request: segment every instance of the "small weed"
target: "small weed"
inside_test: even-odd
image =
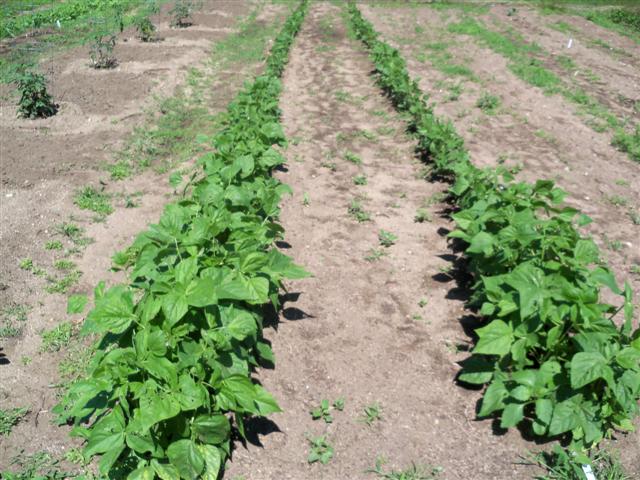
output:
[[[55,226],[55,230],[57,233],[66,237],[73,242],[76,246],[85,246],[93,242],[93,240],[89,238],[84,236],[84,230],[77,225],[71,222],[64,222],[60,224]]]
[[[419,307],[423,308],[428,304],[428,300],[427,300],[423,298],[421,299],[420,299],[418,303]]]
[[[636,275],[640,275],[640,265],[636,264],[635,264],[631,266],[630,271],[631,273]]]
[[[354,219],[360,223],[366,222],[371,220],[371,215],[369,212],[365,211],[360,201],[354,198],[348,208],[348,212]]]
[[[29,412],[28,408],[14,408],[5,410],[0,408],[0,436],[8,436],[11,432],[13,427],[19,423],[27,414]]]
[[[31,357],[27,355],[22,355],[21,358],[21,363],[23,366],[27,366],[32,363],[32,357]]]
[[[593,472],[598,479],[617,480],[630,480],[630,477],[625,472],[617,456],[605,450],[599,450],[589,459],[579,459],[573,458],[571,453],[559,446],[555,446],[551,452],[541,452],[531,458],[532,462],[547,471],[546,474],[537,478],[540,480],[571,480],[585,477],[581,464],[590,459]]]
[[[431,222],[432,220],[431,216],[428,211],[424,208],[419,208],[416,212],[415,216],[414,217],[414,222],[418,223]]]
[[[19,266],[22,270],[31,271],[34,269],[34,265],[32,259],[30,258],[25,258],[20,260],[19,265]]]
[[[382,408],[378,403],[374,403],[364,407],[363,414],[361,417],[361,421],[369,426],[370,426],[377,421],[382,421]]]
[[[347,152],[344,154],[344,158],[348,161],[357,165],[361,165],[362,161],[360,157],[352,152]]]
[[[605,195],[604,197],[606,201],[612,205],[617,207],[626,206],[628,203],[628,199],[625,197],[618,195],[611,195],[609,196]]]
[[[58,260],[54,263],[54,267],[59,270],[64,271],[68,271],[74,269],[77,265],[72,261],[64,259],[60,259],[62,260]]]
[[[395,244],[397,240],[397,236],[390,232],[389,232],[382,229],[378,232],[378,238],[380,245],[381,245],[387,248],[390,247]]]
[[[328,168],[330,171],[335,172],[337,171],[337,164],[334,162],[325,162],[321,163],[321,166],[325,168]]]
[[[51,95],[47,92],[46,85],[46,80],[44,76],[40,74],[29,72],[25,72],[18,76],[16,80],[20,99],[18,105],[18,114],[20,117],[33,119],[38,118],[46,118],[55,115],[58,110],[58,106],[53,101]]]
[[[68,346],[71,340],[73,333],[73,326],[71,322],[67,321],[62,323],[50,330],[41,333],[42,343],[40,351],[45,352],[57,352],[62,348]]]
[[[360,186],[367,185],[368,181],[366,175],[362,174],[361,174],[354,176],[352,179],[354,184]]]
[[[621,179],[617,179],[615,182],[616,185],[625,187],[629,187],[630,185],[630,184],[627,180]]]
[[[482,110],[485,114],[490,115],[495,114],[501,103],[501,101],[499,97],[488,93],[484,93],[476,102],[476,107]]]
[[[117,64],[117,60],[113,54],[116,42],[116,35],[98,35],[94,37],[94,42],[91,47],[90,52],[90,56],[93,68],[98,69],[109,69],[114,68]]]
[[[310,413],[314,420],[323,419],[325,423],[333,423],[333,418],[330,413],[330,405],[329,400],[323,399],[321,402],[320,406],[314,409]]]
[[[335,97],[337,101],[343,102],[347,102],[351,99],[351,95],[347,92],[341,91],[336,91],[335,93]]]
[[[73,201],[75,205],[84,210],[89,210],[104,216],[104,215],[108,215],[114,211],[110,201],[110,196],[97,190],[94,187],[86,186],[75,194]]]
[[[64,294],[68,292],[71,287],[77,284],[82,274],[79,270],[74,270],[69,272],[60,279],[53,277],[47,277],[47,280],[51,283],[45,287],[45,291],[50,294],[57,293]]]
[[[379,135],[383,136],[387,136],[392,135],[396,133],[396,129],[394,127],[386,126],[382,126],[377,128],[376,129],[376,133]]]
[[[62,242],[61,242],[57,240],[53,241],[50,241],[45,244],[45,249],[48,250],[60,250],[64,247],[63,246]]]
[[[640,211],[632,209],[628,211],[628,214],[631,220],[634,225],[640,225]]]
[[[369,253],[364,257],[365,260],[369,262],[373,262],[378,260],[387,254],[384,250],[373,248],[375,249],[371,249]]]
[[[431,480],[436,479],[439,474],[443,472],[442,467],[432,467],[420,466],[413,464],[409,468],[399,471],[392,470],[388,472],[383,471],[383,465],[386,463],[384,459],[379,457],[376,461],[375,468],[366,471],[366,473],[371,473],[375,474],[379,477],[389,480]]]
[[[445,101],[449,102],[456,101],[459,99],[463,91],[463,87],[462,84],[458,83],[456,84],[450,85],[448,88],[449,93],[445,99]]]
[[[336,410],[341,411],[343,411],[345,406],[345,399],[342,397],[340,397],[333,402],[333,406]]]
[[[359,135],[365,139],[373,142],[377,141],[377,137],[374,133],[367,130],[359,130]]]
[[[635,132],[630,134],[621,129],[617,130],[612,141],[612,145],[619,149],[620,151],[628,153],[633,160],[640,162],[640,124],[635,127]]]
[[[12,464],[20,469],[20,471],[8,472],[1,472],[2,477],[8,480],[63,480],[77,477],[71,473],[63,471],[58,468],[59,461],[53,459],[48,452],[41,451],[29,456],[22,455],[12,460]]]
[[[319,462],[325,466],[331,459],[333,457],[334,451],[333,447],[328,442],[326,436],[320,436],[313,438],[308,438],[311,449],[307,459],[308,463],[313,464],[311,463]]]
[[[131,165],[123,160],[121,160],[108,166],[107,169],[109,172],[112,180],[122,180],[131,176],[132,172]]]
[[[303,198],[302,202],[303,206],[309,206],[310,204],[310,198],[308,193],[306,192],[303,193]]]

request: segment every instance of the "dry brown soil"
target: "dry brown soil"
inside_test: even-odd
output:
[[[24,448],[27,453],[45,450],[57,458],[71,446],[67,429],[55,427],[50,409],[56,402],[57,388],[52,388],[59,380],[58,365],[68,352],[41,353],[41,333],[70,318],[78,325],[82,320],[81,315],[66,315],[66,295],[45,293],[46,281],[18,267],[21,259],[31,258],[34,264],[53,273],[53,261],[62,257],[62,252],[44,250],[45,242],[62,239],[66,249],[73,244],[55,232],[55,226],[71,219],[85,230],[85,235],[95,241],[79,254],[71,257],[82,273],[81,281],[70,291],[90,293],[99,280],[115,281],[123,277],[108,271],[112,254],[130,244],[134,236],[159,217],[164,205],[173,198],[167,177],[148,170],[122,182],[112,182],[101,166],[112,161],[137,126],[151,127],[154,122],[146,123],[147,112],[157,110],[157,98],[171,96],[184,83],[188,69],[198,68],[211,78],[210,90],[204,92],[205,105],[212,114],[222,111],[247,78],[260,66],[248,61],[245,65],[227,65],[211,57],[212,45],[237,30],[238,22],[260,4],[257,22],[266,24],[281,20],[286,7],[245,0],[209,0],[194,17],[194,24],[187,29],[171,29],[166,11],[154,18],[162,42],[144,43],[135,38],[135,32],[127,30],[119,37],[115,52],[120,64],[114,70],[96,71],[88,67],[88,47],[69,50],[44,61],[42,69],[49,72],[51,92],[62,107],[56,116],[45,120],[18,120],[13,102],[5,99],[0,106],[0,167],[1,181],[0,204],[0,310],[17,305],[26,305],[30,311],[21,337],[1,340],[0,349],[0,408],[28,407],[31,413],[17,426],[9,437],[0,437],[0,471],[8,467],[12,457]],[[84,185],[91,185],[115,195],[115,212],[102,222],[93,222],[94,215],[73,206],[73,194]],[[123,208],[123,196],[142,192],[136,199],[137,208]]]

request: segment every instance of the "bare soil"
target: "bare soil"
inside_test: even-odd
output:
[[[21,336],[4,340],[0,346],[0,408],[28,407],[31,413],[17,425],[9,437],[0,437],[0,471],[8,467],[12,458],[23,449],[27,453],[44,450],[58,458],[72,445],[67,429],[54,426],[50,409],[56,402],[59,364],[70,352],[42,353],[40,333],[70,319],[78,326],[82,321],[82,315],[66,315],[67,295],[45,293],[46,280],[19,268],[20,259],[31,258],[35,265],[53,273],[53,261],[63,257],[63,252],[44,250],[49,240],[61,240],[68,249],[73,243],[57,233],[55,226],[68,221],[78,224],[94,242],[72,258],[82,273],[80,281],[69,293],[90,293],[100,279],[111,283],[123,279],[123,275],[109,272],[111,255],[130,244],[134,236],[159,217],[162,207],[174,197],[166,176],[148,170],[122,182],[112,182],[102,166],[113,161],[135,127],[144,125],[149,112],[155,110],[159,98],[171,97],[183,85],[188,70],[196,67],[211,74],[210,90],[203,92],[204,105],[212,115],[222,111],[240,88],[244,79],[256,73],[258,66],[251,63],[229,66],[208,61],[213,45],[237,29],[237,23],[259,4],[250,0],[207,1],[191,27],[184,29],[169,29],[166,13],[154,18],[162,42],[143,43],[136,39],[133,31],[127,31],[120,37],[115,52],[120,62],[115,70],[96,71],[88,67],[88,48],[80,48],[66,51],[44,62],[42,69],[49,72],[51,91],[62,107],[57,115],[49,119],[30,121],[16,118],[16,107],[6,98],[0,106],[0,169],[1,179],[0,206],[0,310],[19,305],[28,307],[30,311]],[[87,184],[114,194],[116,211],[101,222],[94,222],[92,212],[80,211],[73,203],[73,194]],[[257,22],[273,22],[281,18],[286,8],[280,5],[261,5]],[[123,208],[127,194],[138,204],[138,208]]]
[[[284,77],[283,120],[288,138],[296,140],[288,151],[287,169],[277,176],[296,191],[283,205],[282,221],[287,233],[285,251],[313,273],[313,278],[294,282],[276,331],[269,331],[277,362],[275,369],[259,371],[259,379],[275,395],[284,411],[258,427],[254,444],[236,450],[227,474],[256,479],[366,479],[374,476],[367,472],[381,455],[389,461],[388,468],[409,467],[412,462],[442,467],[444,479],[509,479],[530,477],[533,469],[518,464],[520,455],[531,447],[518,432],[495,432],[490,421],[476,421],[474,411],[481,392],[460,388],[453,381],[470,339],[464,330],[474,321],[464,315],[464,293],[458,290],[454,281],[440,270],[449,266],[452,256],[443,233],[452,226],[440,213],[447,207],[437,202],[427,207],[433,222],[415,223],[416,210],[427,201],[434,201],[447,186],[418,179],[420,167],[413,157],[413,142],[403,134],[404,126],[369,75],[372,65],[359,43],[348,38],[337,7],[325,2],[313,4],[293,49]],[[307,464],[308,436],[326,435],[336,454],[328,465]],[[333,424],[312,420],[309,411],[326,399],[345,397],[345,410],[333,412]],[[357,223],[347,212],[351,200],[361,196],[363,208],[372,214],[371,222]],[[367,426],[362,420],[364,407],[376,403],[382,407],[382,420]],[[377,233],[382,228],[398,236],[396,244],[386,249],[378,245]],[[374,247],[385,251],[377,262],[364,260]],[[358,155],[363,163],[357,166],[344,158],[347,151]],[[368,185],[355,186],[351,177],[365,173]],[[374,141],[363,137],[362,130],[376,135]],[[325,165],[335,164],[335,172]]]

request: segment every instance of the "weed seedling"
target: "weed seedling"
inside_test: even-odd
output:
[[[357,222],[361,223],[366,222],[371,220],[371,216],[370,213],[365,211],[360,201],[354,198],[348,208],[348,212]]]
[[[5,410],[0,408],[0,436],[8,436],[11,432],[12,428],[16,425],[26,416],[29,411],[28,408],[14,408]]]
[[[416,215],[414,217],[414,221],[417,223],[431,222],[433,220],[432,219],[428,211],[424,208],[420,208],[416,211]]]
[[[373,248],[375,249],[371,249],[369,253],[364,257],[365,260],[369,262],[373,262],[378,260],[387,254],[384,250]]]
[[[490,115],[495,114],[501,103],[500,98],[494,95],[488,93],[484,93],[476,102],[476,107],[482,110],[485,114]]]
[[[53,101],[51,95],[47,92],[46,85],[46,80],[44,76],[40,74],[29,72],[21,74],[17,79],[17,85],[20,98],[18,105],[18,114],[20,117],[33,119],[38,118],[46,118],[55,115],[58,110],[58,106]]]
[[[379,244],[387,248],[390,247],[395,244],[397,240],[397,236],[390,232],[381,229],[378,234]]]
[[[362,161],[360,157],[352,152],[346,152],[344,156],[344,158],[348,161],[357,165],[361,165]]]
[[[114,68],[117,64],[117,60],[113,54],[116,42],[116,36],[114,35],[107,36],[103,35],[97,35],[95,38],[90,50],[90,56],[93,68],[98,69],[107,69]]]
[[[333,423],[333,418],[330,413],[330,407],[329,400],[323,399],[321,402],[320,406],[310,411],[311,415],[314,420],[323,419],[327,423]]]
[[[393,470],[385,472],[382,467],[386,462],[383,458],[379,457],[374,468],[366,471],[366,473],[371,473],[376,474],[379,478],[383,478],[389,480],[431,480],[436,479],[439,474],[443,472],[442,467],[432,467],[420,466],[413,463],[410,467],[400,471]]]
[[[634,210],[629,210],[628,214],[631,220],[634,225],[640,225],[640,211]]]
[[[584,478],[582,467],[583,462],[590,460],[591,466],[597,479],[618,480],[627,480],[631,478],[625,473],[618,457],[605,450],[599,450],[589,459],[582,459],[574,458],[573,455],[561,447],[556,445],[551,452],[541,452],[536,455],[531,457],[532,463],[536,464],[548,472],[545,476],[540,478],[546,480],[567,480],[577,478]]]
[[[321,165],[322,167],[327,168],[332,172],[336,172],[337,170],[337,164],[334,162],[325,162],[321,163]]]
[[[86,186],[75,194],[73,201],[75,205],[84,210],[89,210],[104,216],[104,215],[108,215],[114,211],[110,201],[110,196],[97,190],[94,187]]]
[[[64,247],[63,246],[62,242],[61,242],[57,240],[53,241],[50,241],[45,244],[45,249],[48,250],[60,250]]]
[[[331,459],[333,457],[334,451],[333,447],[329,444],[325,436],[320,436],[313,438],[308,438],[310,446],[310,452],[308,456],[308,463],[313,464],[311,463],[319,462],[325,466]]]
[[[71,287],[77,284],[82,274],[79,270],[73,270],[64,275],[61,279],[50,276],[46,279],[51,283],[44,288],[46,292],[51,294],[56,293],[64,294],[68,292]]]
[[[369,426],[371,426],[374,422],[382,420],[382,410],[380,405],[376,403],[369,405],[365,406],[362,417],[361,416],[361,421]]]
[[[64,259],[60,259],[62,260],[58,260],[54,263],[54,267],[59,270],[64,271],[68,271],[74,269],[77,265],[72,261]]]
[[[70,321],[62,323],[50,330],[41,333],[42,343],[40,351],[45,352],[57,352],[62,348],[68,346],[73,334],[73,327]]]
[[[360,186],[367,185],[367,179],[366,175],[362,174],[360,174],[355,176],[352,178],[354,184]]]
[[[423,298],[419,300],[418,305],[419,307],[423,308],[428,304],[428,300],[427,300]]]
[[[341,411],[343,411],[345,406],[345,401],[344,397],[340,397],[333,402],[333,406],[336,410]]]

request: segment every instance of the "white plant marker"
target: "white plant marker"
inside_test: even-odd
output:
[[[567,49],[571,48],[573,43],[573,39],[571,38],[570,38],[567,45]]]
[[[586,480],[597,480],[595,475],[590,465],[588,465],[582,464],[582,469],[586,477]]]

